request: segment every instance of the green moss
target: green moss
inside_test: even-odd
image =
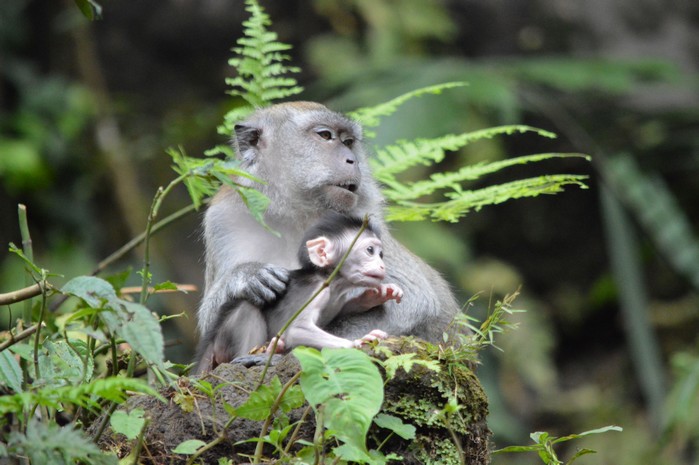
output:
[[[445,465],[460,465],[459,455],[456,447],[453,442],[447,439],[436,440],[428,437],[417,437],[411,447],[412,451],[419,462],[428,465],[434,464]]]

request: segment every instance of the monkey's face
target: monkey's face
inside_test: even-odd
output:
[[[307,142],[302,153],[298,153],[298,163],[306,167],[306,172],[297,178],[298,193],[315,206],[340,212],[348,212],[357,205],[361,184],[361,165],[366,162],[360,148],[359,136],[347,120],[343,118],[328,118],[332,113],[328,112],[322,120],[311,120],[306,126],[300,128]]]
[[[384,279],[386,275],[385,267],[383,259],[383,251],[381,242],[375,235],[368,233],[363,233],[357,241],[355,245],[342,268],[341,273],[352,283],[359,286],[374,288],[379,286]]]
[[[368,172],[361,142],[361,127],[342,115],[331,111],[319,104],[304,102],[293,102],[273,106],[259,111],[243,124],[236,126],[236,140],[239,153],[249,171],[268,182],[264,189],[272,197],[284,201],[288,209],[317,211],[332,210],[344,213],[348,212],[356,206],[362,194],[362,172]]]

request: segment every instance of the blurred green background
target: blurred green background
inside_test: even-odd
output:
[[[699,248],[694,232],[699,228],[699,3],[694,1],[626,0],[452,0],[263,1],[281,41],[293,44],[293,63],[304,70],[296,77],[307,90],[302,96],[344,111],[375,104],[421,86],[459,80],[470,85],[414,100],[383,122],[376,143],[479,129],[500,124],[525,123],[559,133],[556,141],[523,134],[481,142],[451,156],[447,167],[539,152],[586,152],[594,157],[591,165],[576,158],[518,167],[487,179],[493,183],[551,172],[589,173],[589,191],[572,188],[561,195],[509,202],[474,213],[458,224],[393,224],[396,233],[410,248],[448,276],[462,302],[481,291],[481,303],[522,286],[518,331],[507,333],[484,359],[478,372],[489,394],[495,445],[527,444],[529,432],[543,430],[559,436],[611,424],[623,426],[624,432],[591,436],[562,449],[564,458],[580,446],[596,449],[599,455],[583,457],[579,463],[652,464],[699,464]],[[241,0],[103,1],[103,19],[90,24],[71,1],[1,0],[0,17],[0,244],[20,243],[16,204],[27,204],[37,264],[63,275],[55,283],[92,271],[97,262],[143,230],[153,193],[174,177],[165,148],[180,145],[192,156],[226,140],[215,132],[223,114],[237,103],[226,97],[224,78],[233,74],[226,61],[247,17]],[[204,271],[199,212],[155,236],[154,280],[202,285]],[[182,363],[192,360],[198,292],[183,295],[167,294],[152,300],[162,314],[188,313],[188,317],[168,321],[169,358]],[[4,251],[0,255],[0,293],[25,286],[20,260]],[[536,456],[498,455],[493,464],[537,463]],[[181,208],[188,200],[184,189],[165,203],[163,215]],[[113,268],[139,267],[139,252]]]

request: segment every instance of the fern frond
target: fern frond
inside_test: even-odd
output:
[[[276,33],[267,29],[272,23],[269,17],[256,0],[246,0],[246,9],[251,15],[249,19],[243,22],[245,35],[237,40],[237,46],[232,49],[235,56],[229,60],[229,65],[235,68],[238,75],[233,78],[229,78],[225,81],[231,88],[227,93],[233,96],[240,97],[247,103],[242,107],[237,108],[225,115],[223,125],[218,128],[220,134],[230,135],[235,124],[257,108],[269,105],[271,102],[298,94],[303,91],[295,79],[285,76],[291,73],[299,73],[299,68],[285,65],[284,62],[290,60],[290,56],[284,53],[292,48],[290,45],[280,42]]]
[[[404,103],[414,98],[427,94],[440,94],[443,90],[457,87],[468,86],[467,82],[449,82],[436,85],[424,87],[401,95],[384,103],[370,107],[364,107],[348,113],[349,117],[354,119],[360,123],[365,129],[365,136],[372,138],[376,135],[374,131],[367,131],[366,129],[372,127],[377,127],[380,123],[382,117],[391,115]]]
[[[370,160],[371,167],[376,178],[382,182],[389,184],[394,180],[394,175],[404,171],[409,168],[420,164],[428,166],[434,163],[442,161],[445,155],[445,151],[455,151],[473,142],[483,139],[489,139],[497,135],[530,132],[534,132],[544,137],[555,138],[555,134],[544,130],[524,125],[506,125],[455,135],[453,134],[431,139],[417,139],[413,141],[400,141],[395,144],[376,150],[376,156]]]
[[[457,190],[444,195],[451,200],[432,204],[403,201],[388,207],[386,219],[390,221],[417,221],[427,219],[442,221],[456,222],[471,210],[479,211],[484,206],[498,204],[513,199],[528,197],[535,197],[542,194],[553,194],[561,192],[566,185],[576,185],[584,189],[588,188],[583,181],[589,177],[582,175],[558,174],[523,179],[475,190],[462,191]]]
[[[607,160],[605,172],[609,183],[614,190],[634,213],[641,225],[662,252],[674,269],[683,275],[695,288],[699,290],[699,241],[692,228],[692,223],[679,206],[677,200],[663,179],[656,174],[644,173],[633,158],[627,154],[619,154]]]
[[[391,187],[384,189],[385,196],[391,200],[398,202],[404,200],[411,200],[430,195],[436,191],[443,189],[461,190],[461,182],[476,180],[485,175],[496,172],[508,167],[542,161],[554,158],[564,158],[579,157],[589,160],[589,157],[581,154],[548,153],[524,156],[488,163],[484,162],[466,166],[455,172],[437,173],[431,175],[429,179],[403,185],[398,189]]]
[[[32,391],[25,391],[20,393],[0,397],[0,414],[14,413],[18,414],[24,411],[29,411],[37,406],[42,406],[59,409],[65,404],[70,404],[88,409],[98,410],[100,406],[98,399],[107,400],[120,403],[127,399],[129,392],[137,392],[161,398],[157,391],[150,387],[145,381],[131,378],[112,377],[103,379],[98,379],[75,386],[46,387]]]

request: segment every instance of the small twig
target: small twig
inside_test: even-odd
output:
[[[33,262],[33,247],[28,225],[27,212],[26,206],[22,204],[18,204],[18,213],[19,225],[22,241],[22,249],[25,256],[32,264]],[[23,314],[23,319],[28,322],[31,321],[32,313],[32,303],[30,299],[25,299]],[[25,278],[25,285],[30,286],[33,280],[31,275],[29,273]]]
[[[259,439],[260,439],[257,444],[253,460],[253,464],[259,464],[262,456],[262,451],[264,444],[262,440],[272,422],[274,415],[279,407],[286,393],[301,376],[301,372],[298,372],[284,385],[271,408],[269,413],[261,429]]]
[[[445,424],[451,436],[458,453],[460,463],[463,465],[467,464],[464,451],[460,440],[453,429],[445,413]]]
[[[45,280],[42,280],[41,287],[43,288],[39,320],[37,325],[37,329],[34,341],[34,354],[35,376],[36,380],[40,379],[40,370],[38,358],[39,353],[40,333],[44,320],[47,308],[47,293],[45,289]],[[43,278],[45,279],[45,275]]]
[[[100,262],[97,267],[92,273],[92,275],[97,275],[109,266],[140,245],[146,239],[146,233],[143,232],[125,244]],[[153,225],[150,234],[152,235],[164,228],[164,227],[190,213],[196,209],[195,204],[191,204],[175,212]]]
[[[94,442],[97,443],[104,432],[109,421],[112,415],[118,406],[117,403],[112,402],[108,409],[108,410],[102,421],[94,438]]]
[[[156,290],[152,287],[148,287],[148,294],[160,294],[180,292],[196,292],[200,289],[195,285],[189,284],[175,284],[178,289],[164,289]],[[120,294],[139,294],[142,290],[142,286],[131,286],[129,287],[124,287],[120,289]]]
[[[187,178],[188,172],[179,176],[169,183],[165,188],[161,187],[156,191],[149,213],[146,226],[144,241],[145,246],[142,273],[142,290],[139,303],[145,306],[148,295],[148,285],[150,281],[150,240],[153,227],[161,205],[164,199],[171,191],[174,187]]]
[[[0,294],[0,305],[8,305],[30,299],[39,295],[42,293],[41,285],[37,283],[27,287],[14,291]]]
[[[144,232],[134,238],[121,247],[116,251],[101,261],[91,274],[93,276],[97,275],[103,271],[109,266],[140,245],[145,239],[146,234]],[[176,220],[195,210],[195,206],[192,204],[187,207],[181,209],[153,225],[151,232],[151,236]],[[64,295],[54,301],[51,307],[51,311],[55,311],[59,307],[68,299],[69,295]],[[204,203],[209,203],[207,199]],[[0,293],[0,298],[4,295]],[[140,286],[137,292],[140,292]]]
[[[288,455],[292,446],[293,446],[300,432],[300,430],[305,421],[306,418],[312,410],[312,408],[309,404],[305,409],[292,434],[288,441],[287,445],[284,450],[284,454]]]
[[[17,343],[27,338],[36,332],[38,328],[38,325],[34,325],[15,335],[10,334],[10,339],[0,344],[0,352]]]
[[[139,461],[139,457],[141,452],[141,450],[144,444],[144,437],[146,429],[149,425],[149,421],[150,420],[146,419],[136,441],[136,449],[134,455],[134,459],[133,464],[138,465]]]
[[[314,465],[320,464],[320,452],[323,446],[323,435],[324,411],[324,407],[322,404],[317,411],[316,420],[316,429],[314,435],[313,441],[314,447]]]

